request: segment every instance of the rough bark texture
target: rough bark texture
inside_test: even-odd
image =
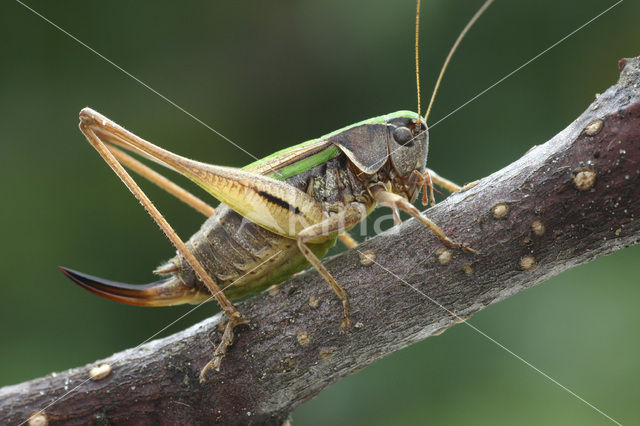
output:
[[[640,58],[620,61],[622,73],[618,84],[608,89],[574,122],[548,142],[533,149],[517,161],[486,178],[465,192],[457,193],[428,211],[428,216],[458,239],[481,251],[478,255],[443,250],[442,245],[418,221],[410,220],[325,263],[351,296],[353,326],[345,335],[337,332],[342,308],[324,281],[313,270],[291,279],[274,296],[265,293],[240,304],[239,309],[252,320],[251,326],[238,329],[236,341],[218,373],[210,373],[208,382],[200,385],[197,374],[212,354],[211,341],[219,340],[219,315],[179,333],[111,356],[104,361],[0,389],[0,424],[17,424],[62,396],[44,412],[50,422],[138,424],[281,423],[293,409],[339,379],[395,351],[444,330],[485,307],[570,268],[640,241],[640,167]],[[100,381],[87,381],[90,367],[103,362],[111,364],[114,372]],[[361,264],[359,251],[374,251],[377,262],[367,267]]]

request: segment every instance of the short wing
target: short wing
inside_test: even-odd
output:
[[[287,148],[279,151],[242,168],[243,170],[262,175],[266,175],[278,180],[284,180],[288,178],[310,169],[334,157],[340,153],[339,149],[326,139],[317,139]]]
[[[181,160],[171,165],[177,170],[192,180],[229,207],[253,222],[277,234],[293,238],[303,229],[324,220],[324,216],[321,206],[313,197],[289,184],[266,176],[234,168],[210,165],[189,160]]]

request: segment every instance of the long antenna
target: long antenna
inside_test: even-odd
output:
[[[418,117],[421,117],[421,87],[420,83],[419,60],[419,26],[421,2],[420,0],[417,0],[416,11],[415,37],[415,65],[416,77],[417,95]]]
[[[491,4],[495,0],[487,0],[474,15],[461,32],[455,42],[448,54],[442,67],[429,103],[424,119],[426,123],[428,118],[437,93],[446,69],[454,53],[458,47],[461,41],[470,29],[478,19]],[[417,43],[416,45],[416,62],[417,60]],[[418,0],[418,6],[421,2]],[[420,111],[418,111],[419,115]],[[419,94],[419,87],[418,92]]]

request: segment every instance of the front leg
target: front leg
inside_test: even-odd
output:
[[[477,251],[465,245],[452,240],[432,221],[420,212],[416,207],[403,197],[397,194],[384,190],[383,187],[378,186],[371,189],[375,199],[379,204],[392,208],[397,208],[407,213],[421,222],[431,230],[442,243],[449,247],[463,250],[464,251],[477,254]]]
[[[314,253],[310,249],[307,244],[324,241],[333,235],[354,226],[362,220],[366,215],[366,207],[360,203],[352,203],[343,210],[314,225],[308,227],[301,231],[297,236],[298,245],[300,250],[313,267],[318,271],[331,287],[338,298],[342,303],[343,309],[343,317],[340,326],[341,332],[344,332],[345,328],[350,325],[350,307],[347,293],[338,283]]]
[[[463,188],[448,179],[441,176],[433,170],[427,168],[424,175],[428,175],[431,180],[437,185],[453,193],[459,191]]]
[[[471,182],[467,183],[462,186],[460,186],[445,178],[439,175],[434,171],[427,168],[425,174],[430,176],[431,180],[437,185],[446,189],[450,192],[463,192],[471,188],[477,184],[478,180]]]

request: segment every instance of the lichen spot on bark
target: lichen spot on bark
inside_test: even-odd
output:
[[[310,296],[309,299],[308,303],[310,307],[315,309],[316,308],[319,306],[319,299],[315,296]]]
[[[591,136],[597,135],[601,130],[603,126],[603,121],[600,119],[596,119],[591,122],[585,127],[584,131],[586,135]]]
[[[337,348],[333,347],[324,347],[320,349],[319,354],[319,358],[323,360],[327,360],[331,358],[337,351]]]
[[[590,169],[586,168],[582,168],[577,170],[573,172],[573,182],[577,189],[581,191],[587,190],[593,187],[595,183],[596,179],[596,172]]]
[[[520,268],[524,271],[530,271],[536,268],[537,264],[536,258],[530,255],[526,256],[522,257],[520,261]]]
[[[43,411],[38,411],[33,413],[32,413],[27,422],[28,426],[44,426],[48,425],[48,419],[46,415]]]
[[[90,369],[89,375],[91,380],[96,381],[102,380],[110,375],[112,371],[111,365],[107,363],[103,363]]]
[[[508,204],[501,202],[494,205],[491,210],[494,217],[494,218],[499,219],[504,218],[507,214],[509,210]]]
[[[370,250],[366,250],[362,252],[360,252],[360,263],[364,266],[368,266],[372,265],[375,261],[376,256],[374,252]]]
[[[531,225],[531,229],[533,233],[537,236],[542,236],[545,232],[546,228],[543,222],[539,220],[535,220]]]
[[[448,249],[443,247],[438,249],[435,253],[436,257],[440,264],[444,265],[449,263],[451,261],[452,257],[452,251]]]
[[[307,332],[308,331],[303,330],[299,330],[297,333],[297,339],[298,343],[302,346],[306,346],[311,342],[311,338]]]
[[[468,276],[470,276],[474,273],[473,268],[470,263],[464,263],[462,267],[463,272]]]

